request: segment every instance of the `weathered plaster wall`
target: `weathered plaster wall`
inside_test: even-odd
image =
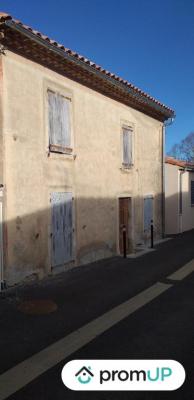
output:
[[[3,59],[5,93],[4,91],[5,114],[4,132],[5,146],[4,163],[5,167],[4,176],[7,196],[6,215],[8,234],[8,256],[6,270],[7,279],[11,282],[17,281],[30,274],[37,272],[41,274],[50,271],[50,249],[49,245],[50,225],[50,191],[72,191],[74,195],[75,242],[76,254],[75,265],[115,254],[118,250],[118,197],[128,196],[133,198],[133,226],[134,242],[143,240],[143,196],[152,193],[155,197],[154,212],[157,235],[161,236],[162,138],[162,124],[150,117],[117,102],[32,62],[10,52]],[[48,157],[48,128],[46,91],[48,87],[67,93],[72,97],[72,114],[74,143],[73,156],[52,154]],[[121,129],[123,121],[134,126],[134,167],[126,172],[121,167]]]

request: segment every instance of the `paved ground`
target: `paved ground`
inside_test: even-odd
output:
[[[193,293],[194,289],[194,273],[187,278],[149,304],[114,327],[58,365],[9,398],[9,400],[50,400],[54,399],[79,400],[87,400],[91,399],[98,400],[126,400],[130,399],[139,400],[192,400],[194,391],[193,366],[194,357],[193,322],[192,316],[194,315]],[[101,359],[174,359],[182,363],[187,373],[187,379],[181,388],[174,392],[108,392],[76,392],[66,389],[61,380],[60,375],[64,364],[72,359]]]
[[[8,297],[0,300],[1,337],[0,348],[1,353],[0,364],[0,372],[5,371],[80,327],[109,310],[134,296],[158,281],[166,281],[167,276],[194,258],[194,232],[192,231],[165,243],[159,246],[157,251],[136,259],[126,259],[116,258],[100,262],[45,280],[38,284],[18,289],[17,296]],[[193,279],[191,275],[183,281],[105,333],[78,352],[71,358],[172,358],[182,362],[187,370],[191,372],[192,344],[192,334],[194,330],[192,324],[192,287]],[[98,394],[77,393],[66,390],[60,381],[60,371],[65,361],[46,373],[17,393],[10,397],[10,400],[17,399],[54,399],[83,399],[92,398],[101,400],[112,399],[147,399],[180,398],[181,389],[176,393],[177,397],[162,394],[146,395],[135,393],[131,395],[114,393]],[[52,314],[43,316],[30,316],[23,314],[17,310],[18,301],[32,299],[47,298],[57,302],[58,310]],[[189,377],[188,384],[183,385],[188,400],[192,398],[190,391],[192,387]]]

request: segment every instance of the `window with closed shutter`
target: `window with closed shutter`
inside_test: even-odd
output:
[[[130,128],[123,127],[122,133],[123,135],[123,158],[122,163],[124,168],[129,168],[133,165],[133,161],[132,146],[133,145],[132,141],[133,137],[132,138],[133,132]]]
[[[62,153],[69,153],[72,151],[71,144],[71,135],[70,112],[70,106],[71,100],[57,93],[53,92],[49,90],[48,93],[48,102],[49,124],[49,147],[51,151]]]
[[[194,206],[194,181],[191,181],[191,205]]]

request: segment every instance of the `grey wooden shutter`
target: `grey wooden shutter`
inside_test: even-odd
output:
[[[130,129],[124,128],[123,129],[123,164],[127,166],[133,165],[132,164],[132,132]]]
[[[150,230],[151,220],[153,220],[153,197],[149,196],[151,197],[148,197],[144,198],[144,231],[148,231]]]
[[[51,195],[52,222],[52,267],[62,265],[72,260],[73,254],[73,233],[72,210],[72,193],[68,192],[52,192]]]
[[[54,145],[61,147],[70,147],[71,143],[71,139],[70,116],[70,100],[59,94],[53,92],[49,90],[48,93],[49,115],[49,144]]]
[[[73,254],[73,230],[72,211],[72,193],[67,193],[65,194],[66,212],[66,224],[65,229],[66,245],[66,249],[67,261],[68,261],[72,260]]]
[[[71,141],[70,122],[70,100],[67,99],[61,96],[61,122],[62,136],[62,140],[65,147],[70,147],[71,145]]]
[[[132,157],[133,157],[132,151],[132,147],[133,143],[132,144],[133,136],[132,131],[130,130],[128,131],[129,137],[128,153],[129,161],[129,165],[132,165],[133,161]]]

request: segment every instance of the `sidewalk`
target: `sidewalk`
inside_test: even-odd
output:
[[[30,356],[101,315],[117,305],[127,300],[156,282],[165,280],[167,276],[194,258],[194,231],[191,231],[165,242],[157,246],[157,250],[135,259],[124,259],[120,257],[116,257],[85,266],[80,267],[59,275],[47,278],[39,282],[16,288],[12,295],[0,300],[1,339],[0,344],[1,355],[0,372],[5,371]],[[57,304],[57,310],[47,315],[27,315],[18,310],[19,303],[29,299],[48,299]]]

